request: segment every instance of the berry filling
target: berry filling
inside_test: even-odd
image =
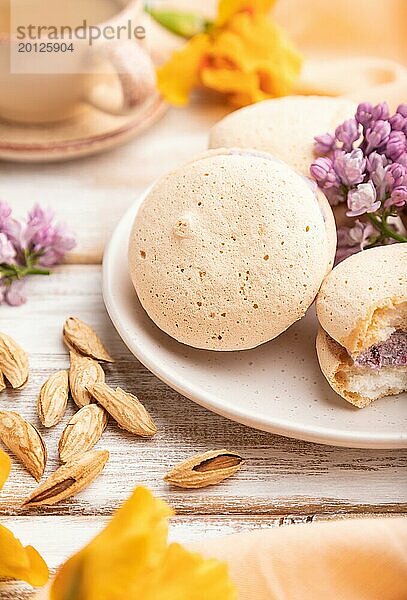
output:
[[[376,370],[385,367],[407,367],[407,331],[399,330],[395,330],[388,339],[378,344],[374,345],[354,359],[354,363],[356,367],[370,368]]]

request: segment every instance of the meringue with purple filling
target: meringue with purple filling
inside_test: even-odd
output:
[[[317,351],[321,369],[333,389],[352,404],[362,408],[378,398],[407,391],[407,244],[399,243],[364,250],[348,258],[335,267],[323,283],[317,297],[317,313],[320,325],[317,341]]]

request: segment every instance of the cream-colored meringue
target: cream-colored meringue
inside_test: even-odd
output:
[[[287,97],[263,101],[238,110],[228,115],[211,128],[209,144],[210,148],[230,147],[253,148],[269,152],[299,172],[309,176],[309,169],[314,157],[314,137],[328,132],[333,133],[338,125],[355,114],[357,104],[350,99],[319,96],[291,96]]]
[[[313,301],[327,270],[331,256],[324,219],[314,192],[304,179],[286,165],[261,152],[238,150],[222,150],[196,158],[158,180],[139,210],[130,237],[129,254],[130,272],[138,297],[149,316],[161,329],[179,341],[195,347],[216,350],[234,350],[251,348],[274,338],[302,316]]]

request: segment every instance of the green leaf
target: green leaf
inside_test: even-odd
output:
[[[212,26],[212,22],[201,16],[194,13],[189,13],[172,10],[160,10],[145,6],[146,12],[156,21],[162,26],[172,32],[178,35],[188,39],[199,33],[205,32]]]

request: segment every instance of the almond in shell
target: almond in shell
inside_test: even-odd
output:
[[[157,429],[149,414],[145,408],[134,395],[126,392],[119,387],[113,389],[104,383],[98,383],[89,388],[89,391],[96,401],[102,405],[118,424],[121,428],[140,436],[145,437],[151,437],[156,434]]]
[[[165,477],[165,481],[178,487],[195,489],[217,484],[235,474],[244,462],[243,458],[238,454],[224,449],[220,450],[209,451],[192,457],[181,463],[172,469]]]
[[[40,391],[37,402],[37,408],[39,417],[42,423],[46,427],[51,427],[57,424],[62,418],[65,412],[67,404],[69,392],[68,373],[66,370],[61,370],[50,376],[43,384]]]
[[[70,317],[64,322],[63,337],[65,342],[69,349],[94,359],[107,362],[114,362],[112,358],[108,352],[94,329],[87,324],[76,317]]]
[[[0,411],[0,439],[3,443],[20,461],[23,465],[38,482],[41,478],[45,468],[47,457],[47,452],[44,440],[41,435],[35,427],[16,412]]]
[[[28,355],[13,339],[4,333],[0,333],[0,370],[13,388],[20,388],[27,382],[29,374],[29,370]]]
[[[70,356],[69,383],[72,397],[77,406],[81,408],[95,401],[86,388],[92,387],[95,383],[103,383],[105,380],[105,374],[101,366],[96,361],[91,358],[83,356],[71,350]]]
[[[22,507],[28,508],[45,505],[53,505],[78,493],[92,483],[101,472],[109,458],[109,452],[105,450],[100,451],[92,450],[85,453],[79,457],[61,466],[42,484],[31,494],[24,500]]]
[[[68,462],[90,450],[100,439],[107,425],[107,413],[102,407],[96,404],[89,404],[81,409],[71,418],[62,434],[59,444],[59,454],[61,462]]]

